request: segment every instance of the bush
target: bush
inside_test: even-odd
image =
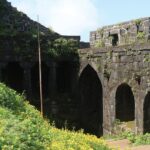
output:
[[[71,132],[67,130],[61,130],[57,129],[49,124],[48,121],[44,120],[41,116],[40,114],[35,108],[24,101],[24,97],[19,95],[13,90],[9,89],[9,88],[2,84],[0,84],[0,140],[0,149],[5,150],[31,150],[29,149],[36,150],[77,150],[75,149],[82,150],[110,150],[105,143],[105,141],[101,139],[96,138],[95,136],[88,135],[82,134],[84,133]]]
[[[148,133],[147,133],[143,135],[142,134],[140,135],[136,135],[134,138],[134,143],[137,145],[149,145],[150,143],[150,134]]]
[[[20,109],[23,111],[22,109],[24,108],[24,97],[16,93],[16,91],[15,91],[11,89],[10,89],[4,85],[5,84],[0,83],[0,106],[9,108],[10,109],[16,111],[14,112],[20,111]]]
[[[123,131],[121,135],[122,137],[127,139],[133,143],[135,142],[135,134],[133,132],[129,131],[124,131],[124,133]]]

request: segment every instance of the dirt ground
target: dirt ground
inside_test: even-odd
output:
[[[150,150],[150,145],[145,145],[135,146],[131,145],[131,144],[128,140],[124,139],[125,140],[119,140],[115,141],[113,140],[109,140],[107,141],[108,145],[115,148],[119,148],[121,150]]]

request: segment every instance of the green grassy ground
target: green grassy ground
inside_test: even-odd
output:
[[[16,93],[15,91],[10,89],[4,85],[0,83],[0,150],[110,150],[103,139],[99,139],[94,136],[88,135],[86,135],[82,133],[73,132],[66,130],[60,130],[51,125],[50,124],[47,120],[42,118],[37,110],[26,102],[24,97],[17,94]]]

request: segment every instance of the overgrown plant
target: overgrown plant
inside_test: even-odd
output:
[[[94,136],[90,135],[86,135],[81,132],[73,132],[63,129],[65,130],[60,130],[56,128],[43,118],[41,116],[39,112],[32,106],[25,102],[25,98],[20,95],[18,95],[15,91],[10,89],[3,84],[0,83],[0,149],[3,150],[15,150],[19,149],[24,150],[30,150],[28,149],[35,150],[78,150],[76,149],[83,150],[109,150],[113,149],[108,147],[103,139],[99,139]]]
[[[95,43],[94,47],[96,48],[100,48],[105,47],[105,44],[103,40],[97,40]]]

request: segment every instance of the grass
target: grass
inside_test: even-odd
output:
[[[73,132],[66,130],[60,130],[51,125],[50,124],[47,120],[42,118],[38,110],[37,110],[32,106],[26,102],[24,97],[20,95],[18,95],[15,91],[10,89],[4,85],[5,84],[0,83],[0,150],[109,150],[113,149],[108,147],[103,139],[99,139],[94,136],[90,135],[86,135],[81,132]]]
[[[135,128],[135,121],[122,122],[118,121],[117,120],[114,130],[117,133],[110,135],[108,135],[104,136],[104,139],[112,139],[117,140],[124,139],[128,139],[132,144],[137,145],[150,145],[150,133],[142,134],[135,134],[134,130]]]

